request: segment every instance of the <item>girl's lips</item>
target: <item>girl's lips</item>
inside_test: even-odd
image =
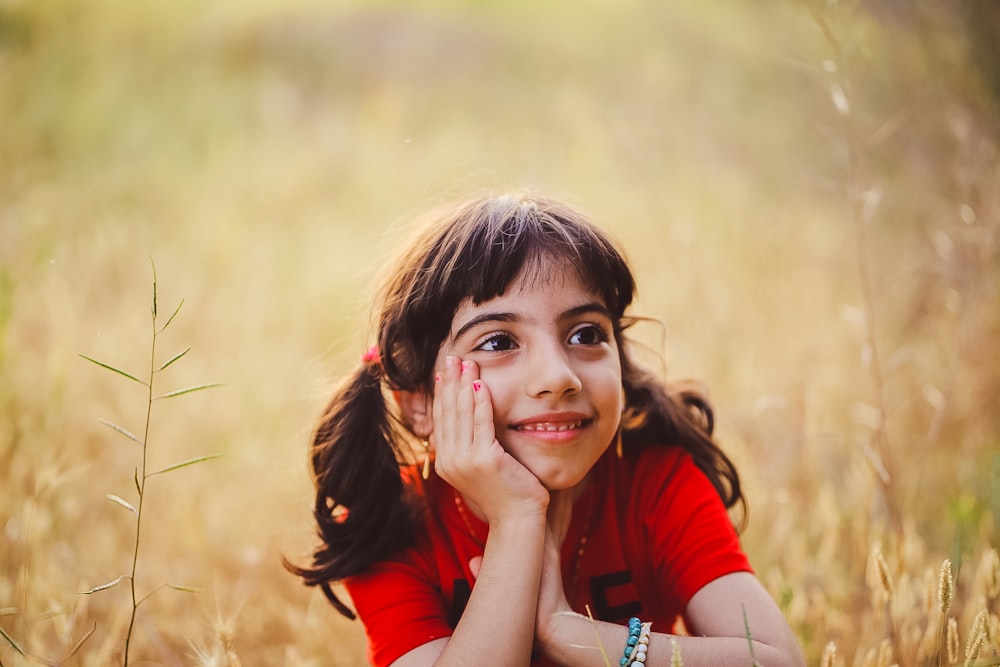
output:
[[[577,425],[587,422],[593,421],[593,415],[585,412],[574,410],[554,410],[535,414],[521,419],[511,424],[511,428],[518,429],[524,429],[533,428],[539,426],[547,427],[551,425],[555,427]]]
[[[514,426],[514,430],[521,431],[548,432],[556,432],[567,431],[582,428],[587,420],[577,420],[570,422],[536,422],[519,424]]]
[[[509,426],[514,432],[534,438],[549,441],[561,441],[574,439],[579,434],[593,423],[594,418],[586,413],[572,411],[542,413],[519,421]]]

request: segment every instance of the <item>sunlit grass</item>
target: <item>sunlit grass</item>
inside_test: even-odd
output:
[[[141,401],[76,356],[79,351],[132,368],[143,368],[146,325],[148,255],[156,256],[164,304],[185,298],[185,317],[172,324],[167,345],[191,345],[193,362],[168,369],[177,387],[223,377],[227,390],[168,407],[156,428],[153,470],[212,450],[228,457],[174,479],[176,494],[148,499],[161,529],[148,534],[150,585],[180,580],[206,593],[151,598],[137,624],[136,657],[176,664],[353,665],[364,659],[362,633],[281,570],[279,553],[306,554],[313,545],[306,457],[307,436],[333,378],[355,362],[369,341],[361,331],[378,268],[417,212],[484,187],[534,187],[579,204],[622,240],[639,274],[638,312],[664,321],[668,372],[705,379],[716,402],[721,435],[745,475],[752,515],[744,541],[761,578],[783,606],[813,665],[835,641],[832,664],[859,665],[888,638],[901,665],[915,662],[933,624],[940,564],[951,561],[961,659],[982,602],[997,613],[994,567],[1000,499],[1000,421],[995,410],[1000,312],[1000,196],[996,105],[969,56],[961,22],[944,12],[891,17],[831,3],[600,3],[320,2],[122,3],[109,0],[83,3],[0,2],[0,628],[27,653],[57,660],[94,628],[75,656],[76,665],[109,665],[127,622],[120,597],[76,595],[124,572],[130,535],[108,512],[105,492],[131,484],[133,465],[97,416],[137,414]],[[866,573],[877,546],[894,588],[892,603],[876,609]],[[2,664],[29,664],[0,636]],[[879,485],[880,450],[891,462],[892,478]],[[639,326],[637,336],[658,347],[661,331]]]

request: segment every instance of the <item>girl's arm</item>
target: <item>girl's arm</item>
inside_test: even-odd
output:
[[[452,636],[432,641],[409,652],[393,663],[393,667],[423,667],[429,665],[515,665],[522,667],[529,664],[533,641],[535,601],[537,597],[542,544],[545,528],[545,518],[543,513],[540,520],[510,521],[491,527],[478,576],[467,605]]]
[[[687,610],[693,636],[677,636],[655,631],[651,633],[645,666],[650,667],[669,666],[676,646],[685,667],[716,666],[802,667],[805,663],[798,644],[781,613],[768,593],[752,573],[739,572],[720,577],[701,588],[690,600]],[[551,623],[540,629],[540,644],[546,656],[562,665],[603,667],[605,663],[598,647],[598,635],[613,667],[617,667],[628,638],[628,629],[624,626],[591,620],[567,608],[550,613]]]
[[[546,512],[549,500],[548,492],[532,474],[508,454],[496,440],[489,391],[478,379],[478,371],[473,364],[462,364],[449,356],[437,378],[433,409],[434,422],[435,468],[437,474],[454,487],[489,522],[489,533],[477,579],[462,617],[450,638],[434,640],[409,652],[393,663],[393,667],[482,664],[523,667],[529,663],[534,640],[535,617],[546,532]]]
[[[675,645],[685,667],[696,667],[700,665],[751,667],[802,667],[805,663],[798,644],[774,600],[751,572],[736,572],[721,576],[707,583],[692,595],[685,610],[691,636],[671,636],[668,627],[653,627],[645,666],[653,667],[670,665]],[[563,665],[604,667],[606,663],[598,647],[598,636],[612,667],[618,667],[628,636],[628,629],[622,625],[592,621],[587,617],[572,611],[566,600],[562,586],[558,545],[562,541],[557,532],[546,544],[544,556],[536,631],[540,649],[552,660]],[[554,497],[549,511],[550,527],[555,528],[568,519],[568,508],[560,509],[559,497]],[[674,484],[671,488],[677,493],[691,493],[690,489]],[[652,548],[671,549],[670,542],[654,543]],[[657,492],[658,500],[671,497]],[[723,509],[722,520],[728,521]]]

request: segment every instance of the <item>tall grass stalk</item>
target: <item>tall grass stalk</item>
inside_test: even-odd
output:
[[[743,619],[746,640],[747,640],[749,655],[751,662],[751,667],[762,667],[756,658],[753,645],[753,639],[749,624],[745,605],[741,604],[742,615]]]
[[[868,228],[874,219],[882,198],[883,187],[877,183],[867,186],[863,181],[865,141],[856,125],[851,92],[853,83],[844,70],[843,63],[847,60],[841,40],[819,9],[812,5],[813,17],[823,36],[831,53],[831,58],[824,63],[831,100],[840,120],[840,130],[846,154],[846,171],[844,182],[854,234],[857,276],[864,316],[865,338],[863,361],[870,373],[876,418],[866,451],[875,473],[891,525],[899,542],[903,537],[903,516],[893,486],[895,471],[886,425],[886,406],[888,402],[883,375],[876,321],[877,305],[875,301],[868,233]]]
[[[131,547],[132,556],[129,573],[82,593],[88,595],[112,588],[125,581],[129,583],[131,607],[123,654],[123,665],[128,666],[137,613],[140,605],[160,590],[167,587],[186,592],[198,592],[197,588],[176,584],[162,584],[140,596],[135,580],[139,562],[144,502],[146,497],[147,483],[152,477],[220,457],[220,453],[202,456],[176,463],[152,472],[148,471],[148,456],[150,431],[154,402],[220,386],[220,382],[191,386],[157,395],[154,390],[155,380],[158,375],[190,352],[190,346],[175,354],[161,364],[157,365],[157,339],[175,319],[184,303],[182,299],[162,327],[158,327],[157,281],[155,265],[151,259],[152,273],[151,329],[149,365],[145,380],[109,364],[82,354],[83,358],[105,369],[145,386],[147,396],[143,434],[141,438],[114,422],[101,418],[101,423],[138,444],[141,450],[140,461],[134,472],[134,482],[138,501],[134,504],[117,495],[107,494],[108,499],[132,513],[135,519],[135,537]]]

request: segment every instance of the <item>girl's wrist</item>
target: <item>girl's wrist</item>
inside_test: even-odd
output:
[[[598,621],[571,610],[552,614],[546,628],[538,628],[536,632],[536,648],[549,660],[559,665],[608,664],[604,658],[616,667],[625,659],[627,665],[633,665],[641,652],[639,663],[644,664],[651,637],[650,623],[643,623],[637,619],[631,619],[628,626]]]
[[[565,640],[559,638],[565,636],[573,636],[579,631],[577,627],[581,628],[585,625],[592,625],[591,619],[567,607],[547,614],[542,618],[537,619],[536,628],[536,647],[547,658],[558,661],[561,646],[565,644]]]
[[[566,644],[569,637],[578,637],[582,633],[587,632],[588,627],[593,628],[593,622],[585,615],[575,611],[568,606],[545,613],[540,613],[535,624],[535,644],[538,651],[551,660],[555,660],[563,652],[559,649]]]
[[[540,539],[544,539],[544,532],[546,525],[546,518],[543,510],[542,512],[506,513],[500,514],[491,519],[487,518],[490,536],[502,537],[511,536],[525,536],[538,533]]]
[[[533,503],[528,501],[512,503],[512,506],[501,509],[489,509],[483,504],[479,504],[469,499],[465,494],[458,492],[458,496],[460,500],[460,512],[463,508],[469,511],[475,516],[489,525],[491,530],[502,524],[534,525],[538,520],[545,524],[548,502]]]

